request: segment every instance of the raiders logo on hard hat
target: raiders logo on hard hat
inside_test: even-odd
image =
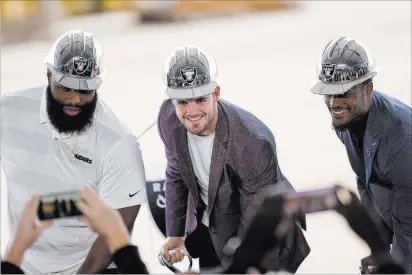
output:
[[[181,74],[184,81],[188,84],[192,84],[194,81],[196,77],[197,73],[197,69],[194,67],[187,67],[189,68],[180,69]]]
[[[331,81],[334,74],[336,65],[334,64],[323,64],[322,67],[322,74],[327,81]]]
[[[86,59],[82,57],[74,57],[73,60],[73,68],[76,73],[80,75],[83,75],[88,69],[90,64],[89,60]]]

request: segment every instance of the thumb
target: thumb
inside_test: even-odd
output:
[[[171,248],[169,243],[167,243],[163,245],[162,250],[162,254],[164,258],[168,261],[170,261],[170,257],[171,257],[169,253],[169,251]]]
[[[86,216],[83,215],[81,216],[76,217],[81,221],[85,223],[86,223],[86,225],[92,229],[93,230],[94,230],[93,225],[90,219]]]
[[[46,229],[50,227],[51,225],[52,227],[53,221],[49,220],[50,221],[44,221],[40,222],[40,224],[38,226],[38,231],[41,232]]]

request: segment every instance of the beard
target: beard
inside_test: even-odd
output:
[[[96,92],[92,101],[91,102],[80,105],[65,104],[54,98],[51,92],[50,86],[48,86],[46,90],[47,94],[46,98],[47,100],[47,112],[49,119],[51,123],[56,129],[59,133],[74,134],[74,133],[79,134],[81,133],[91,125],[96,107],[98,97]],[[64,111],[64,107],[76,107],[80,109],[79,114],[75,116],[71,116],[67,115]]]
[[[345,131],[355,126],[358,122],[365,114],[366,113],[359,113],[352,115],[346,122],[339,124],[335,123],[332,117],[332,129],[336,131],[341,132]]]

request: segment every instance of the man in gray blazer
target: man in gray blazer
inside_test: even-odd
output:
[[[388,234],[392,241],[392,247],[391,252],[395,259],[404,264],[407,273],[412,273],[412,108],[389,96],[374,90],[372,79],[377,73],[373,58],[359,42],[347,37],[339,37],[329,42],[325,48],[321,58],[318,75],[319,81],[310,91],[314,93],[324,95],[325,102],[332,116],[332,123],[338,137],[345,145],[351,166],[356,175],[357,186],[362,202],[371,208],[374,213],[381,217]]]
[[[183,255],[177,248],[186,247],[190,255],[198,259],[201,269],[220,265],[223,257],[223,248],[231,237],[241,235],[245,228],[248,214],[254,210],[259,203],[260,190],[264,187],[275,183],[279,188],[279,192],[294,191],[293,187],[282,174],[278,165],[275,140],[270,130],[258,119],[250,113],[220,98],[220,88],[217,82],[217,68],[212,58],[195,46],[188,46],[180,48],[176,48],[165,63],[164,79],[167,86],[167,94],[170,99],[164,101],[160,110],[157,123],[160,136],[164,143],[167,159],[166,182],[166,229],[168,237],[162,249],[164,258],[173,263],[183,260]],[[304,216],[296,225],[282,246],[273,249],[263,261],[263,267],[269,270],[286,270],[294,273],[309,253],[310,249],[302,232],[302,227],[306,229]],[[171,249],[176,249],[176,253],[167,253]]]

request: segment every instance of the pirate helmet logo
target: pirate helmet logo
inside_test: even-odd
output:
[[[335,69],[336,65],[334,64],[323,64],[322,67],[322,74],[324,77],[326,81],[331,81],[333,76],[335,72]]]
[[[197,69],[194,67],[187,67],[189,68],[180,69],[180,72],[184,81],[188,84],[192,84],[194,81],[196,77],[197,73]]]
[[[82,57],[74,57],[73,60],[73,68],[76,73],[80,75],[83,75],[88,69],[90,64],[89,60],[86,59]]]

